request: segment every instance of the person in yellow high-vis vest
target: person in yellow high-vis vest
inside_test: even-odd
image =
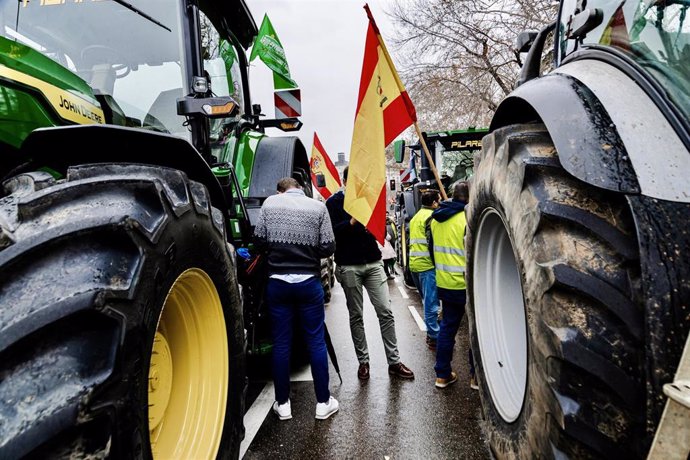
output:
[[[435,268],[428,245],[425,230],[427,221],[439,204],[440,196],[438,190],[428,190],[423,192],[421,197],[422,207],[413,217],[410,222],[409,268],[414,282],[422,298],[424,313],[424,319],[427,329],[426,344],[432,350],[436,350],[437,339],[439,330],[438,316],[439,312],[439,303],[437,294]]]
[[[465,181],[460,181],[453,185],[452,201],[444,201],[432,215],[431,230],[438,296],[442,304],[443,313],[437,343],[435,371],[437,376],[435,386],[439,388],[444,388],[458,380],[457,373],[452,370],[451,364],[456,336],[464,313],[466,300],[466,283],[465,278],[466,260],[464,240],[467,222],[465,214],[465,207],[469,198],[469,184]],[[474,375],[471,357],[470,358],[471,386]]]

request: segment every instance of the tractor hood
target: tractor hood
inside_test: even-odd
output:
[[[3,120],[0,130],[0,143],[18,149],[28,134],[37,128],[69,124],[85,124],[104,123],[104,114],[91,89],[85,81],[63,66],[39,52],[17,42],[0,37],[0,114]],[[1,158],[0,164],[8,162],[8,158]]]
[[[17,82],[17,78],[10,77],[20,74],[26,77],[19,76],[17,83],[27,84],[27,80],[37,83],[34,79],[54,87],[73,93],[79,93],[80,96],[88,99],[95,103],[93,91],[84,80],[52,59],[37,51],[16,41],[0,36],[0,75],[3,79]]]

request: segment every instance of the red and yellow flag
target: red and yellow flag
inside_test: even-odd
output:
[[[618,47],[624,50],[630,51],[631,47],[631,42],[626,22],[623,7],[626,2],[622,2],[612,16],[602,34],[600,41],[600,44]]]
[[[339,174],[322,145],[315,131],[312,151],[311,155],[310,166],[312,183],[325,200],[333,194],[337,192],[341,185]],[[326,187],[321,187],[317,186],[316,174],[321,174],[325,177]]]
[[[386,186],[385,149],[399,134],[416,121],[416,111],[396,71],[368,5],[364,5],[369,20],[352,142],[344,209],[359,222],[363,223],[382,245],[385,237]]]

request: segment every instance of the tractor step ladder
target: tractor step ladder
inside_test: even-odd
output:
[[[647,460],[662,460],[688,459],[690,452],[690,336],[689,334],[673,383],[663,385],[663,390],[668,399],[654,438]]]

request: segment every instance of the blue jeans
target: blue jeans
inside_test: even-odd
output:
[[[438,319],[439,307],[439,303],[436,284],[435,269],[417,273],[419,280],[423,302],[425,322],[427,329],[427,336],[433,340],[437,340],[439,332],[439,324]]]
[[[299,283],[288,283],[281,280],[269,278],[267,286],[267,302],[270,314],[273,344],[272,362],[276,401],[281,405],[288,401],[290,390],[290,358],[293,339],[293,319],[296,314],[301,324],[310,356],[310,362],[317,402],[327,403],[330,399],[328,357],[324,334],[325,325],[324,294],[320,279],[316,276]]]
[[[442,302],[443,312],[437,344],[435,371],[438,378],[450,378],[452,369],[451,364],[455,340],[464,312],[466,300],[466,290],[450,290],[438,288],[438,295]]]

